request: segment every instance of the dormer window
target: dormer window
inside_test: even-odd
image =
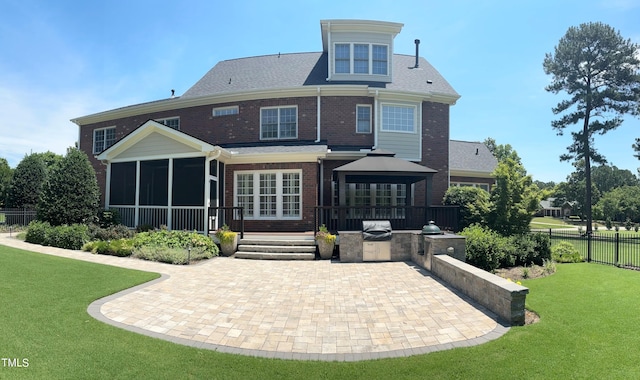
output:
[[[353,43],[336,43],[334,49],[334,61],[335,74],[352,74],[375,75],[388,75],[389,57],[388,51],[389,49],[388,45]]]
[[[402,29],[402,24],[389,22],[365,20],[321,20],[323,50],[328,56],[328,72],[327,81],[351,81],[392,83],[393,79],[394,56],[393,51],[394,38]]]

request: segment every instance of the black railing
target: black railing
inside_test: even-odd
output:
[[[561,241],[566,241],[572,244],[580,253],[586,261],[618,266],[627,267],[640,268],[640,233],[631,231],[593,231],[592,235],[588,236],[585,231],[579,230],[558,230],[551,229],[547,230],[537,230],[533,232],[544,232],[550,237],[552,244]]]
[[[434,221],[441,230],[458,232],[459,226],[459,206],[364,206],[360,207],[342,206],[319,206],[314,208],[314,219],[316,232],[321,225],[325,225],[329,231],[336,232],[340,230],[347,231],[362,230],[362,220],[389,220],[393,230],[419,230],[430,221]]]
[[[31,221],[35,220],[37,215],[36,211],[32,209],[16,208],[0,208],[0,225],[4,225],[11,226],[15,225],[24,226],[28,225]]]
[[[240,239],[244,238],[244,216],[243,207],[210,207],[208,210],[208,215],[209,225],[208,227],[209,233],[215,232],[216,228],[220,228],[224,225],[227,225],[231,230],[240,233]]]

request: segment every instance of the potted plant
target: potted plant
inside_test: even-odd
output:
[[[224,256],[231,256],[236,252],[238,244],[238,236],[237,232],[231,231],[228,225],[225,224],[217,230],[215,234],[219,242],[221,251]]]
[[[319,227],[319,231],[317,232],[315,237],[318,247],[319,252],[321,259],[329,259],[332,257],[335,245],[336,239],[336,235],[330,233],[324,224]]]

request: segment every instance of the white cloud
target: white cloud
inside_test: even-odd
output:
[[[78,129],[69,119],[112,107],[103,103],[93,93],[70,91],[60,93],[43,89],[27,89],[16,86],[1,86],[0,91],[0,137],[0,157],[7,159],[10,166],[14,168],[26,155],[32,152],[42,152],[51,151],[58,154],[65,154],[67,148],[74,145],[78,136]]]

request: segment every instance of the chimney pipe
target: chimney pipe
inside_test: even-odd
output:
[[[415,64],[414,68],[419,68],[419,47],[420,41],[419,39],[415,39],[416,50],[415,57]]]

